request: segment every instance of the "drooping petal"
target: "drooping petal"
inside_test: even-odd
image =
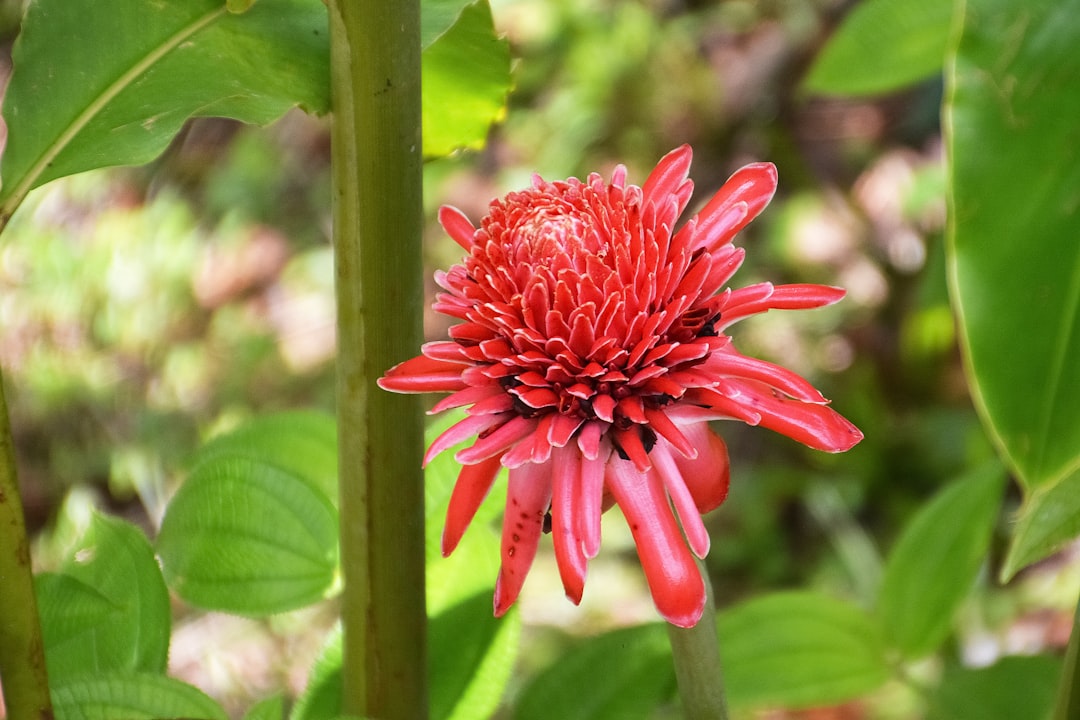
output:
[[[501,565],[494,592],[494,611],[496,616],[504,615],[517,598],[536,554],[545,516],[551,499],[550,467],[546,464],[533,464],[529,463],[511,470],[509,474],[506,509],[504,516],[501,546]]]
[[[699,513],[704,514],[720,506],[726,498],[729,490],[730,472],[729,456],[726,445],[721,437],[712,431],[706,423],[700,422],[681,427],[683,432],[694,444],[698,451],[696,459],[673,455],[674,461],[694,501]]]
[[[806,403],[782,396],[763,384],[750,380],[730,380],[728,386],[738,394],[732,400],[755,411],[760,417],[760,425],[785,435],[812,448],[833,453],[844,452],[862,440],[863,434],[848,420],[826,405]]]
[[[466,464],[475,463],[504,452],[518,441],[525,437],[535,430],[537,422],[519,415],[512,418],[489,433],[480,437],[473,445],[460,451],[454,456],[457,461]]]
[[[553,545],[557,564],[567,597],[575,604],[580,604],[584,586],[587,562],[579,532],[578,514],[582,511],[580,500],[582,493],[582,472],[580,451],[575,447],[560,447],[552,452],[551,472],[552,492],[551,508]]]
[[[583,454],[581,461],[581,493],[578,501],[580,505],[577,515],[583,552],[587,558],[597,557],[601,543],[601,516],[603,511],[604,479],[606,465],[612,451],[606,441],[604,449],[591,457]]]
[[[704,558],[709,549],[710,539],[690,490],[666,443],[658,441],[650,455],[657,474],[660,478],[674,507],[690,548],[700,558]]]
[[[680,627],[692,627],[700,619],[706,600],[704,582],[668,505],[668,501],[660,481],[653,472],[642,473],[629,461],[612,458],[608,465],[606,476],[606,485],[625,516],[631,530],[654,602],[661,615],[669,622]]]
[[[484,499],[487,495],[501,467],[499,455],[474,465],[463,465],[451,494],[441,541],[441,550],[444,557],[448,556],[453,552]]]
[[[717,324],[716,329],[722,330],[744,318],[774,309],[811,309],[826,306],[837,302],[845,296],[845,290],[836,287],[812,284],[792,284],[776,286],[766,283],[754,286],[750,286],[733,291],[729,296],[721,317],[721,322]],[[771,293],[761,294],[754,291],[766,285],[771,288]]]

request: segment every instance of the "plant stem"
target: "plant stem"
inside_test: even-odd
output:
[[[1074,618],[1074,623],[1066,653],[1064,666],[1058,691],[1054,720],[1080,720],[1080,663],[1077,658],[1080,653],[1080,602],[1079,600]]]
[[[418,0],[330,0],[333,209],[338,341],[337,382],[341,534],[344,714],[387,720],[425,719],[428,714],[423,515],[422,428],[417,398],[382,392],[374,383],[388,367],[413,355],[421,340],[422,149],[420,131],[420,45]]]
[[[14,719],[26,718],[51,719],[52,715],[43,644],[34,588],[28,540],[17,479],[13,443],[2,379],[0,375],[0,590],[0,678],[8,717]]]
[[[706,604],[700,621],[693,628],[682,628],[668,624],[668,630],[684,717],[690,720],[726,720],[728,717],[724,692],[712,589],[707,570],[699,559],[698,566],[706,586]]]

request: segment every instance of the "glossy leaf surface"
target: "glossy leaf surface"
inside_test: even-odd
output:
[[[976,403],[999,448],[1026,490],[1015,536],[1003,573],[1007,577],[1063,545],[1080,530],[1080,357],[1080,194],[1080,169],[1071,152],[1078,142],[1076,117],[1080,114],[1080,0],[1034,0],[1020,8],[1007,0],[968,0],[963,7],[963,29],[949,67],[945,118],[951,170],[949,254],[952,296],[959,318]]]
[[[0,220],[6,221],[28,191],[52,179],[98,167],[146,163],[158,155],[189,117],[220,116],[258,124],[271,122],[293,106],[321,114],[329,111],[327,7],[318,0],[261,0],[242,13],[231,12],[222,0],[191,0],[180,3],[152,3],[141,0],[34,0],[29,6],[13,55],[14,69],[2,111],[8,126],[8,140],[0,170]],[[425,107],[437,115],[430,124],[431,140],[425,139],[425,154],[432,155],[482,143],[488,126],[500,114],[510,84],[507,43],[496,39],[486,0],[469,3],[435,0],[433,12],[423,14],[424,74]]]
[[[794,708],[825,705],[850,699],[878,688],[891,677],[879,628],[866,613],[849,603],[809,592],[792,592],[763,596],[719,613],[718,626],[726,687],[730,705],[752,707],[775,706]]]
[[[547,720],[554,717],[563,720],[634,720],[652,717],[659,706],[672,701],[677,690],[666,629],[663,624],[650,624],[621,629],[589,638],[560,656],[550,667],[538,675],[520,694],[513,716],[515,720]]]

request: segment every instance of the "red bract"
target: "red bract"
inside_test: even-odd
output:
[[[705,586],[690,551],[704,558],[710,541],[700,515],[718,506],[728,493],[729,467],[726,447],[707,422],[727,418],[770,428],[816,449],[840,453],[862,440],[862,432],[828,406],[821,394],[795,372],[736,352],[725,330],[737,320],[772,309],[816,308],[838,301],[845,291],[828,286],[759,284],[720,292],[742,262],[745,253],[730,240],[768,204],[776,188],[776,169],[769,163],[750,164],[736,172],[699,213],[675,232],[675,223],[691,198],[691,149],[685,145],[664,156],[642,187],[626,184],[626,169],[619,166],[608,184],[598,175],[556,183],[534,178],[532,187],[492,202],[478,229],[456,208],[442,207],[439,221],[468,254],[463,263],[435,276],[442,289],[433,308],[462,322],[450,328],[450,340],[425,344],[421,355],[391,368],[378,384],[395,392],[451,392],[431,412],[467,406],[467,416],[432,442],[424,461],[473,436],[477,440],[454,456],[463,466],[451,498],[442,543],[444,556],[452,552],[503,465],[510,470],[502,537],[502,562],[494,597],[495,614],[504,614],[520,593],[548,513],[559,572],[569,599],[580,602],[588,560],[600,551],[600,513],[613,502],[619,505],[630,526],[657,609],[667,621],[686,628],[699,621],[705,601]]]

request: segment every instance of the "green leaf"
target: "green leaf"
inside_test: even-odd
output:
[[[104,166],[146,163],[161,153],[188,117],[221,116],[257,124],[269,123],[294,105],[319,114],[329,111],[329,53],[326,8],[319,0],[204,0],[158,3],[141,0],[32,0],[12,55],[14,68],[4,101],[3,115],[8,127],[8,141],[0,167],[0,228],[31,189],[56,178]],[[486,0],[471,3],[429,0],[434,10],[422,13],[424,106],[432,116],[425,121],[425,156],[437,155],[459,147],[476,147],[483,141],[488,125],[500,115],[510,83],[508,46],[496,37]]]
[[[138,528],[117,519],[95,514],[88,530],[75,547],[73,558],[62,566],[60,574],[42,574],[35,580],[43,632],[47,667],[51,681],[61,681],[87,674],[118,670],[164,672],[167,661],[171,619],[168,593],[149,541]]]
[[[424,152],[426,156],[446,155],[461,147],[474,149],[482,147],[489,126],[502,117],[509,88],[508,66],[510,62],[509,47],[505,40],[496,37],[492,31],[493,21],[487,0],[480,0],[465,7],[452,27],[424,52],[422,58],[423,87],[422,112]]]
[[[503,691],[512,673],[521,626],[519,614],[515,612],[498,619],[493,615],[491,590],[486,587],[483,592],[444,610],[430,619],[429,665],[431,717],[437,720],[485,720],[491,717],[501,700]]]
[[[866,0],[856,4],[816,59],[804,83],[804,88],[811,92],[836,95],[860,95],[882,93],[896,90],[939,72],[943,66],[954,5],[948,0]]]
[[[217,703],[196,688],[171,678],[160,675],[108,673],[75,679],[53,685],[51,692],[56,720],[150,720],[160,718],[184,718],[188,720],[227,720],[227,715]]]
[[[862,610],[848,603],[810,592],[772,593],[719,613],[718,628],[728,699],[732,706],[781,706],[789,708],[809,707],[848,700],[878,688],[891,677],[879,628]]]
[[[940,685],[931,697],[929,720],[1015,720],[1020,717],[1029,720],[1047,720],[1051,714],[1058,680],[1061,674],[1062,663],[1060,658],[1047,656],[1005,657],[990,667],[975,669],[952,667],[947,669]]]
[[[141,0],[34,0],[29,6],[12,56],[14,69],[3,106],[9,140],[3,157],[0,202],[8,215],[29,190],[52,179],[102,166],[145,163],[160,153],[190,116],[223,116],[263,125],[294,106],[323,111],[328,105],[328,51],[325,7],[317,0],[262,0],[244,14],[231,14],[220,0],[152,3]]]
[[[281,693],[268,697],[252,706],[244,715],[243,720],[281,720],[285,717],[284,708],[284,699]]]
[[[975,404],[997,445],[1023,484],[1025,495],[1014,541],[1002,573],[1006,577],[1064,544],[1080,530],[1075,488],[1080,467],[1080,311],[1080,193],[1080,166],[1073,158],[1080,137],[1076,121],[1080,106],[1080,0],[1034,0],[1020,7],[1009,0],[970,0],[964,5],[962,30],[948,70],[948,95],[944,114],[951,175],[948,249],[951,293],[959,319]],[[1049,516],[1053,521],[1049,528],[1037,520]],[[1050,507],[1064,499],[1065,507]]]
[[[663,624],[649,624],[616,630],[590,638],[558,657],[551,666],[534,678],[522,691],[513,716],[515,720],[632,720],[651,717],[658,707],[673,698],[676,684],[666,629]]]
[[[888,640],[907,657],[917,657],[934,651],[947,636],[958,608],[970,590],[980,567],[983,563],[1000,508],[1004,477],[1003,468],[996,462],[976,470],[949,485],[919,511],[903,531],[887,561],[880,599],[880,615]]]
[[[304,415],[289,414],[257,421],[211,443],[169,505],[157,540],[167,583],[185,600],[200,607],[258,617],[297,608],[324,598],[334,584],[337,560],[338,519],[324,473],[333,464],[336,451],[323,422]]]

